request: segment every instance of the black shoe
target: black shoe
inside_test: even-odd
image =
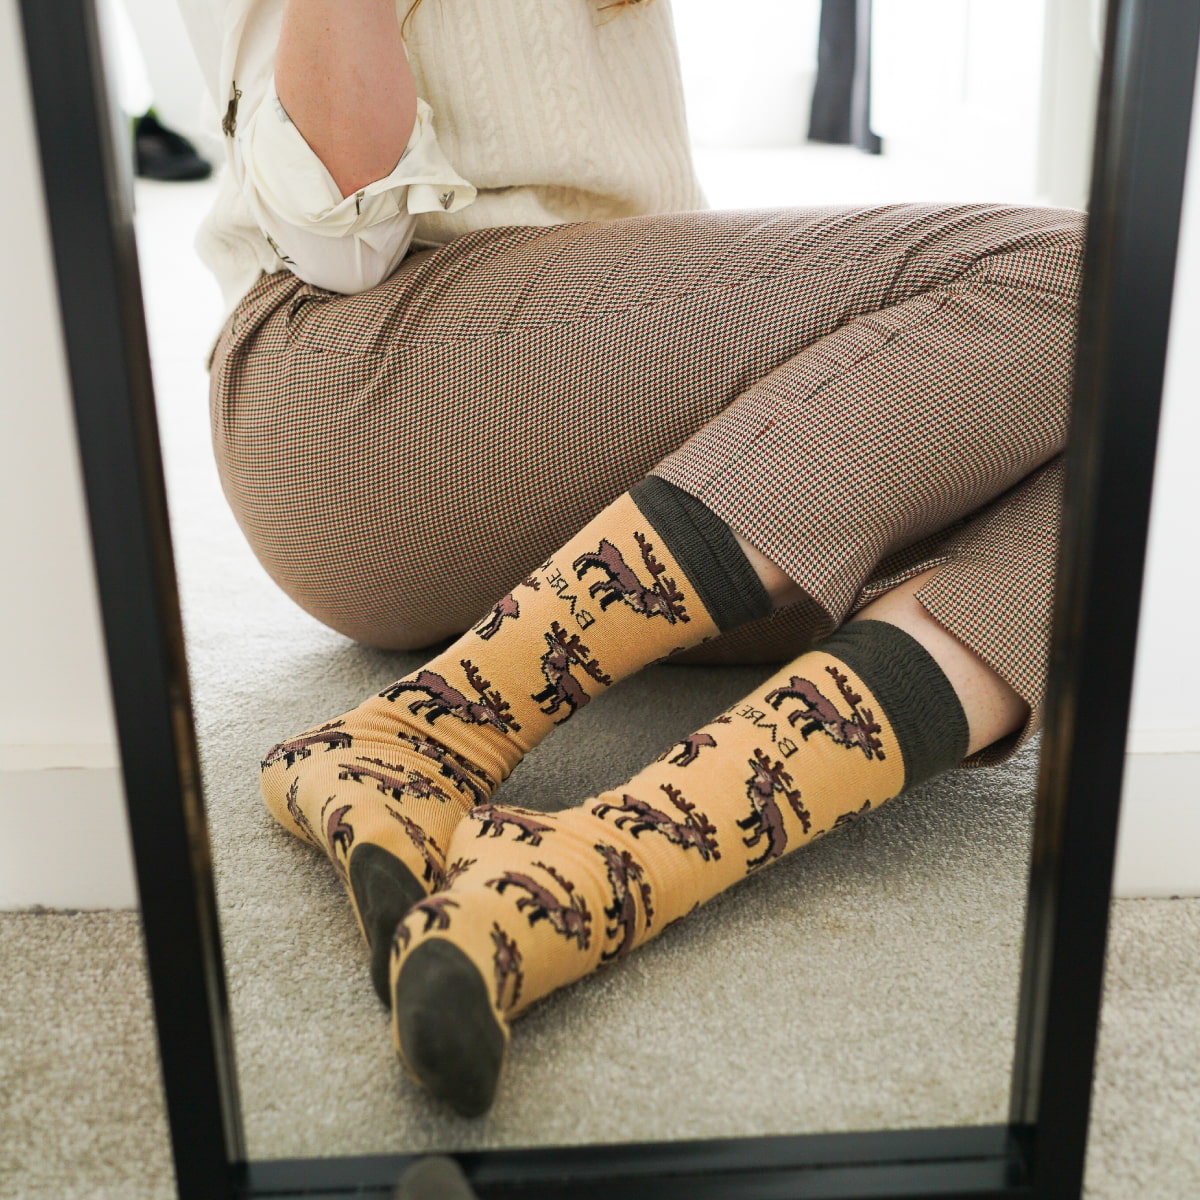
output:
[[[135,172],[138,177],[163,181],[186,181],[207,179],[212,173],[212,165],[199,155],[194,146],[183,136],[161,125],[152,110],[135,120],[133,132],[135,151]]]

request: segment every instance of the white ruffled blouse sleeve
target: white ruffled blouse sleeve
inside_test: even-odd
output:
[[[473,202],[477,190],[451,167],[436,139],[431,106],[418,98],[414,131],[393,172],[345,198],[322,161],[312,150],[279,102],[273,77],[263,99],[247,123],[236,132],[234,154],[240,161],[242,196],[279,260],[305,283],[350,295],[376,286],[397,269],[412,239],[418,214],[435,211],[456,212]]]

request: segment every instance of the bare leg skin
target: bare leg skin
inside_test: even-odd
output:
[[[1028,717],[1028,706],[1012,688],[981,659],[934,619],[914,595],[935,573],[935,569],[908,581],[875,600],[852,618],[886,621],[900,628],[918,641],[936,661],[952,684],[966,714],[970,730],[969,753],[973,754],[1019,728]],[[739,536],[738,542],[777,606],[781,607],[799,598],[800,590],[778,566]]]

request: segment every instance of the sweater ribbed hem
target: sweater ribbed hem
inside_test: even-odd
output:
[[[774,610],[769,595],[728,526],[702,502],[680,488],[656,476],[649,476],[630,488],[629,494],[683,570],[711,618],[722,633],[770,614]]]
[[[934,658],[914,637],[890,623],[866,619],[850,621],[814,648],[835,657],[852,669],[869,689],[891,725],[901,749],[905,770],[905,789],[958,765],[965,758],[969,745],[969,729],[966,715],[951,683]]]

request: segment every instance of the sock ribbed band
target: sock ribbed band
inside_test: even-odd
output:
[[[906,789],[959,764],[966,755],[969,745],[969,728],[965,713],[953,687],[934,658],[914,637],[888,622],[865,619],[848,622],[815,648],[841,660],[868,683],[893,728],[904,759]]]
[[[771,614],[773,607],[770,597],[728,526],[702,502],[675,485],[656,476],[649,476],[630,488],[629,494],[643,515],[652,525],[684,572],[720,631],[725,632]]]

